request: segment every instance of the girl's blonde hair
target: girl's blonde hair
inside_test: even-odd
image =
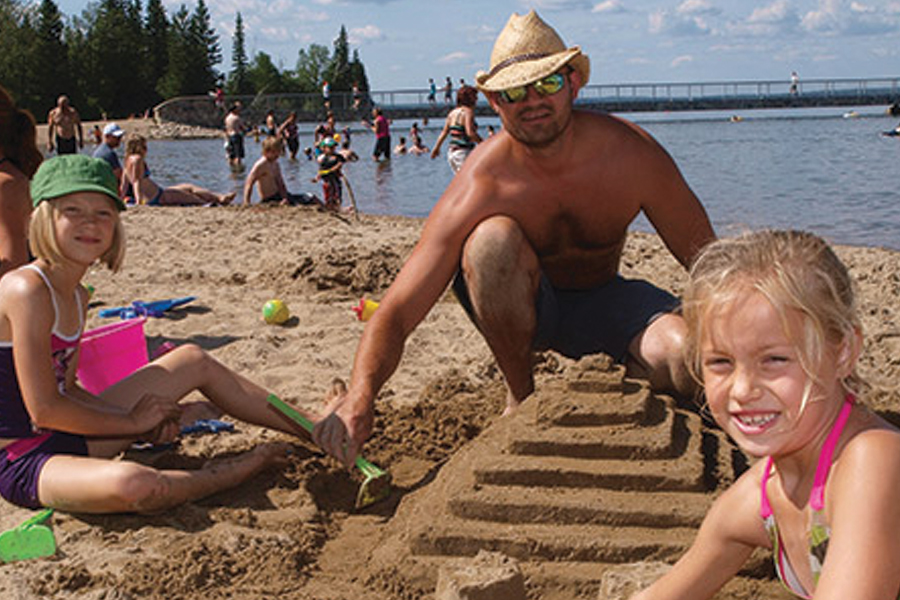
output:
[[[791,340],[797,347],[802,369],[809,376],[804,393],[803,406],[809,400],[814,385],[818,383],[819,368],[829,349],[836,350],[844,344],[853,345],[854,339],[862,330],[852,281],[846,268],[827,243],[817,236],[807,232],[767,230],[743,234],[737,237],[713,242],[702,251],[691,268],[690,281],[684,295],[683,313],[687,324],[686,362],[693,376],[701,383],[700,345],[707,332],[705,328],[712,317],[728,309],[734,301],[752,291],[760,292],[772,305],[780,317],[786,333],[799,338]],[[859,395],[867,385],[852,364],[848,375],[841,381],[846,391]],[[795,311],[802,315],[802,329],[798,336],[788,328],[788,311]]]
[[[141,151],[147,148],[147,138],[140,134],[133,133],[135,134],[130,134],[126,140],[125,148],[126,148],[125,154],[128,155],[141,153]]]
[[[58,209],[54,200],[42,201],[32,213],[29,229],[29,245],[34,256],[45,260],[52,264],[61,265],[65,260],[59,247],[55,232],[54,224],[58,216]],[[98,260],[115,273],[119,270],[124,260],[126,245],[124,227],[116,211],[116,223],[110,248]]]

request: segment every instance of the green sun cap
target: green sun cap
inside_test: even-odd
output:
[[[43,162],[34,175],[30,185],[33,206],[37,207],[41,202],[77,192],[96,192],[104,194],[113,199],[119,211],[125,210],[125,205],[119,196],[117,181],[111,167],[105,160],[78,154],[54,157]]]

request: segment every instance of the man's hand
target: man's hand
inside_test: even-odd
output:
[[[332,388],[325,401],[328,401],[327,416],[315,424],[313,432],[313,439],[318,446],[348,467],[352,466],[362,446],[371,434],[373,426],[373,410],[356,408],[350,398],[343,380],[336,379],[332,384]]]

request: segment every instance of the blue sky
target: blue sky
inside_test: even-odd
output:
[[[536,1],[504,0],[207,0],[223,49],[224,60],[219,70],[228,71],[235,13],[242,12],[248,53],[267,52],[284,68],[294,67],[298,50],[316,42],[330,47],[342,24],[347,27],[352,47],[358,50],[374,90],[424,88],[430,76],[441,82],[446,76],[471,82],[477,69],[486,68],[494,40],[512,12],[523,14],[533,7],[571,45],[580,45],[592,60],[592,83],[666,82],[786,79],[794,69],[804,78],[897,76],[900,72],[900,0],[540,0]],[[79,14],[89,2],[84,0],[56,0],[64,15]],[[178,0],[163,0],[170,15],[182,3]],[[192,9],[194,0],[184,0]]]

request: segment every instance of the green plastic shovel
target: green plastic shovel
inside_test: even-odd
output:
[[[364,475],[364,480],[359,489],[356,501],[356,508],[361,509],[387,498],[391,491],[391,478],[390,474],[365,459],[361,456],[357,456],[355,461],[356,465]],[[308,432],[312,433],[314,425],[304,416],[273,394],[267,396],[267,401],[275,407],[283,414],[298,424]]]
[[[0,533],[0,559],[5,563],[42,557],[51,556],[56,553],[56,544],[52,529],[42,524],[53,514],[54,510],[49,508],[41,511],[13,529]]]

